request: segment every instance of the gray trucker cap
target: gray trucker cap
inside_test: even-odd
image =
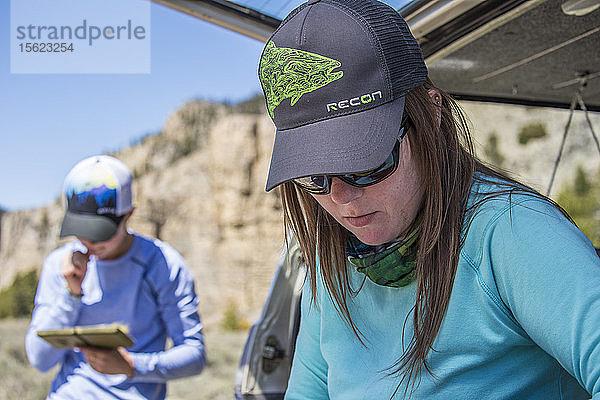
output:
[[[260,60],[259,76],[266,99],[267,109],[277,128],[266,187],[267,191],[290,179],[317,174],[335,174],[364,171],[374,168],[381,164],[392,151],[401,125],[406,93],[426,82],[427,71],[420,48],[403,18],[390,6],[374,0],[311,0],[298,7],[287,16],[266,44]]]

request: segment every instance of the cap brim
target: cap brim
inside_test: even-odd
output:
[[[266,187],[267,192],[285,181],[300,177],[321,174],[336,174],[366,171],[377,167],[388,157],[396,141],[401,124],[404,108],[405,98],[401,97],[377,107],[360,112],[329,119],[286,130],[277,130],[273,150]]]
[[[76,213],[67,211],[63,219],[60,233],[60,237],[63,237],[72,235],[96,242],[105,241],[109,239],[117,232],[118,224],[109,218],[100,215]]]

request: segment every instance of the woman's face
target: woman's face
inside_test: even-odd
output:
[[[330,194],[324,195],[313,195],[314,199],[343,226],[351,232],[362,242],[369,245],[376,245],[388,242],[399,236],[404,235],[414,220],[421,206],[423,195],[423,190],[420,177],[410,151],[410,141],[408,135],[400,146],[399,166],[394,173],[383,181],[371,186],[361,188],[352,186],[337,178],[333,178]]]

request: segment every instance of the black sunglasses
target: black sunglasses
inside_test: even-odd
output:
[[[388,157],[379,167],[371,170],[357,173],[339,174],[314,175],[293,179],[294,183],[306,191],[312,194],[324,195],[330,193],[332,178],[336,177],[349,184],[356,187],[367,187],[379,183],[388,177],[397,169],[399,162],[399,151],[400,145],[410,126],[411,122],[406,114],[402,122],[397,140],[391,154]]]

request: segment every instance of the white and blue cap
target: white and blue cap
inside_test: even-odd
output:
[[[61,226],[60,237],[72,235],[93,241],[105,241],[111,238],[116,232],[122,217],[133,208],[132,201],[132,174],[125,164],[113,157],[103,155],[99,155],[84,159],[74,166],[65,179],[64,186],[64,192],[66,203],[66,212]]]
[[[265,96],[267,109],[277,128],[266,189],[270,190],[285,181],[305,176],[323,174],[339,174],[371,170],[380,165],[390,154],[397,139],[402,121],[406,93],[425,83],[428,74],[420,48],[403,18],[391,7],[376,0],[310,0],[297,8],[288,15],[273,34],[264,48],[259,65],[259,76]]]

